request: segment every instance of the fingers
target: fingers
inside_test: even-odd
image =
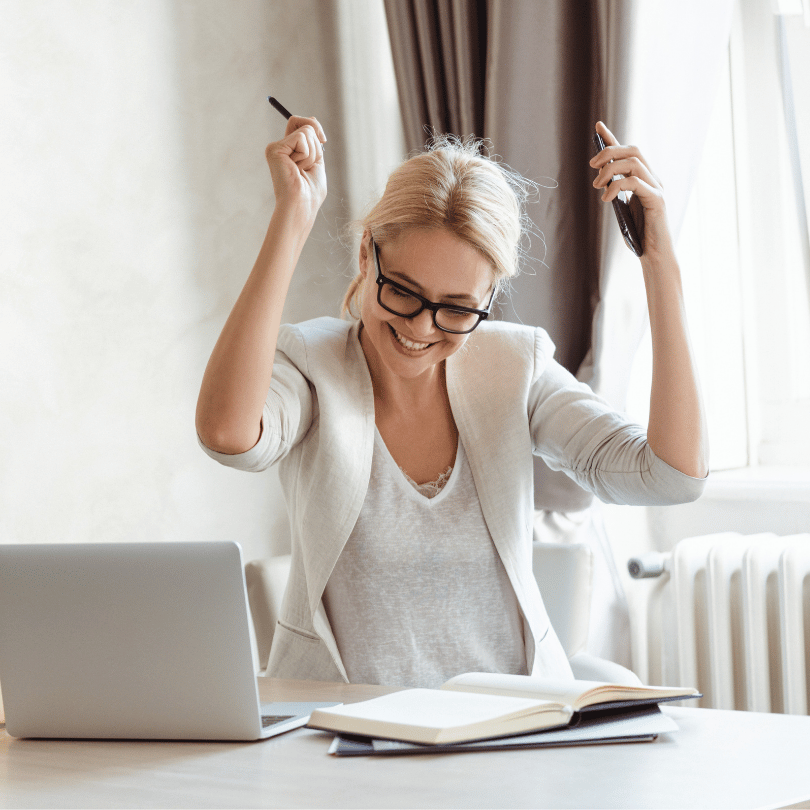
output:
[[[617,159],[602,166],[593,182],[594,188],[600,188],[610,185],[616,175],[633,176],[640,178],[649,185],[655,187],[661,187],[656,178],[639,157],[632,156],[627,158]]]
[[[281,141],[279,145],[300,171],[306,172],[312,169],[315,165],[323,162],[323,148],[319,135],[311,125],[306,124],[294,130]]]
[[[615,199],[622,191],[630,191],[641,203],[645,209],[651,209],[659,207],[663,204],[663,195],[660,189],[647,183],[638,177],[629,176],[614,181],[604,191],[601,198],[603,202],[609,202]]]
[[[634,158],[640,162],[649,171],[646,161],[637,146],[615,144],[606,147],[590,160],[590,165],[595,168],[600,169],[612,161],[616,161],[630,158]]]
[[[308,125],[314,129],[321,144],[326,143],[327,139],[323,129],[317,119],[313,117],[309,118],[300,116],[292,115],[288,121],[285,133],[285,137],[304,126]]]
[[[598,121],[595,126],[596,131],[600,134],[605,142],[607,146],[616,146],[620,145],[618,140],[602,121]]]
[[[630,145],[621,145],[611,131],[607,128],[603,122],[599,121],[594,128],[600,134],[607,146],[590,160],[590,165],[600,171],[593,185],[598,188],[607,185],[615,174],[639,176],[648,184],[659,189],[663,188],[661,181],[652,171],[638,147]]]
[[[313,167],[316,163],[322,162],[323,158],[322,144],[318,135],[312,126],[306,125],[296,131],[295,150],[290,156],[302,171],[307,171]]]
[[[297,165],[300,170],[305,172],[310,170],[317,164],[323,162],[323,145],[327,139],[322,127],[316,118],[292,115],[288,120],[285,137],[282,142],[291,146],[292,150],[289,156]]]
[[[636,158],[646,166],[646,162],[637,147],[629,145],[621,145],[615,136],[602,121],[598,121],[595,126],[596,130],[601,136],[607,146],[590,160],[590,165],[595,168],[600,169],[609,162],[626,158]]]

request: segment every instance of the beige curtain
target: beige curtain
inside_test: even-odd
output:
[[[483,135],[484,119],[484,90],[486,55],[486,0],[384,0],[400,96],[400,103],[408,150],[420,149],[431,132]]]
[[[556,344],[556,359],[575,374],[590,348],[592,317],[598,300],[600,207],[598,196],[591,187],[592,175],[588,162],[592,155],[591,136],[593,123],[601,113],[603,99],[594,4],[588,0],[495,0],[489,4],[488,34],[489,48],[485,105],[485,132],[496,150],[513,168],[542,184],[540,199],[528,212],[544,236],[532,242],[530,270],[513,281],[513,295],[503,314],[507,319],[545,327]],[[539,459],[535,459],[535,501],[538,509],[567,512],[583,510],[592,498],[563,473],[553,472]]]

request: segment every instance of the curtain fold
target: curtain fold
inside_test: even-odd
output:
[[[528,252],[529,269],[512,282],[512,298],[503,305],[505,319],[545,327],[557,347],[556,359],[574,374],[589,351],[593,313],[598,299],[599,258],[598,239],[601,208],[591,185],[591,130],[601,104],[601,86],[594,33],[594,8],[591,0],[548,0],[542,4],[526,0],[493,0],[489,3],[487,76],[485,106],[485,134],[511,167],[541,184],[539,200],[529,207],[529,214],[543,235],[543,239],[534,238]],[[562,472],[551,471],[540,458],[535,460],[535,500],[537,509],[570,512],[587,508],[593,497]]]
[[[484,68],[486,61],[486,29],[487,7],[485,0],[384,0],[388,22],[408,151],[420,149],[432,132],[483,136]]]

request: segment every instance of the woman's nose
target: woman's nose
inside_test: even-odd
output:
[[[434,332],[435,326],[433,320],[433,313],[429,310],[425,309],[418,315],[411,319],[412,329],[415,337],[426,336]]]

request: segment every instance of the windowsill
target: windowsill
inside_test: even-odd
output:
[[[810,467],[770,467],[762,466],[712,472],[704,490],[703,499],[719,500],[762,501],[780,501],[810,503]]]

